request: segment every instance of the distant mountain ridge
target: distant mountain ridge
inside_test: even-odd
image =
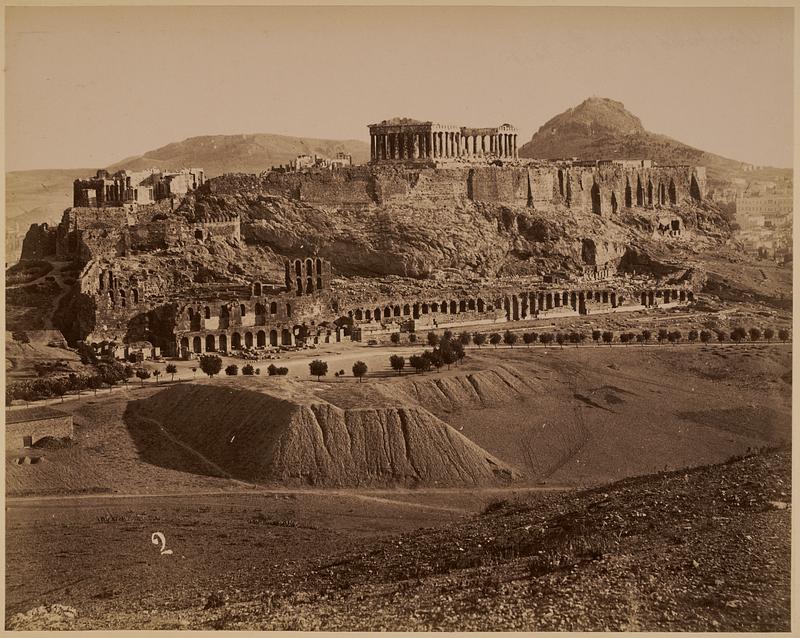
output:
[[[546,122],[518,152],[521,157],[544,159],[556,159],[574,157],[582,159],[652,159],[661,164],[685,164],[706,166],[711,181],[726,181],[742,172],[745,163],[700,150],[666,136],[646,131],[640,119],[628,111],[621,102],[606,98],[590,97],[580,104],[557,115]]]
[[[207,176],[211,177],[233,172],[260,173],[274,166],[286,164],[301,154],[318,155],[332,157],[341,152],[352,155],[354,164],[369,161],[370,152],[369,143],[357,140],[339,140],[306,138],[267,134],[241,134],[237,135],[213,135],[192,137],[179,142],[171,143],[138,156],[127,158],[108,167],[109,172],[122,169],[141,170],[148,168],[177,169],[184,167],[194,167],[203,168]]]

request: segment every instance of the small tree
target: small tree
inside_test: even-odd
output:
[[[728,338],[728,336],[726,332],[721,330],[716,330],[715,333],[717,340],[717,341],[721,343],[726,341]]]
[[[390,355],[390,365],[392,369],[398,372],[398,375],[401,375],[404,367],[405,367],[406,361],[404,357],[400,355]]]
[[[238,366],[235,364],[229,364],[225,369],[225,374],[230,376],[234,376],[238,375]]]
[[[68,389],[68,383],[66,379],[61,378],[57,378],[53,380],[52,387],[53,391],[56,396],[60,397],[62,404],[63,402],[63,398],[66,393]],[[11,404],[8,400],[6,404]],[[8,385],[7,388],[8,391]]]
[[[527,332],[522,335],[523,341],[526,345],[526,346],[530,347],[530,344],[534,342],[535,338],[534,333]]]
[[[751,327],[749,331],[750,340],[754,342],[759,341],[762,336],[761,330],[756,327]]]
[[[689,331],[688,336],[688,340],[692,343],[696,342],[699,338],[699,334],[697,330],[693,329]]]
[[[269,376],[273,376],[277,374],[278,369],[274,364],[270,364],[267,369],[268,374]]]
[[[602,338],[603,342],[608,344],[610,348],[612,341],[613,343],[614,336],[613,332],[609,331],[604,331],[602,334]]]
[[[417,335],[413,332],[409,334],[408,339],[409,343],[413,344],[417,342]]]
[[[255,370],[253,365],[248,363],[242,367],[242,374],[247,376],[251,376],[255,374]]]
[[[745,339],[747,335],[746,330],[742,327],[735,327],[731,332],[730,337],[732,341],[738,343]]]
[[[592,338],[596,345],[598,345],[602,337],[602,332],[599,330],[593,330],[592,333]]]
[[[503,339],[504,343],[508,345],[513,348],[514,344],[518,341],[518,334],[514,333],[507,329],[504,334]]]
[[[153,375],[156,381],[157,386],[158,385],[158,381],[161,374],[161,372],[158,368],[153,371]]]
[[[563,349],[563,345],[566,340],[566,337],[564,333],[560,332],[557,332],[555,336],[556,341],[559,345],[561,349]]]
[[[205,354],[200,356],[199,362],[201,370],[210,377],[212,377],[221,371],[223,362],[221,356]]]
[[[705,344],[709,343],[711,339],[711,332],[707,330],[701,330],[699,336],[701,342]]]
[[[429,346],[434,347],[438,346],[439,340],[439,336],[435,332],[431,331],[427,333],[427,342]]]
[[[473,336],[473,343],[479,347],[486,343],[486,334],[477,332]]]
[[[441,340],[443,342],[448,342],[452,341],[453,336],[453,332],[450,330],[445,330],[443,333]]]
[[[764,337],[769,343],[774,338],[775,334],[775,333],[774,329],[770,328],[766,328],[764,331]]]
[[[628,333],[624,333],[624,332],[619,335],[619,339],[621,343],[623,343],[627,346],[629,339]]]
[[[457,361],[462,362],[465,357],[465,349],[463,345],[459,342],[455,342],[451,345],[453,345],[453,352]]]
[[[472,338],[469,332],[465,331],[459,334],[458,341],[462,346],[466,346],[470,344]]]
[[[435,350],[430,353],[429,360],[430,364],[436,368],[438,373],[445,362],[440,351]]]
[[[439,355],[441,358],[443,363],[447,365],[449,370],[451,364],[455,363],[458,359],[457,355],[455,350],[450,342],[443,342],[439,349]]]
[[[580,336],[578,332],[573,331],[569,333],[568,338],[569,342],[575,344],[577,348],[577,346],[580,341]]]
[[[412,355],[409,359],[409,363],[415,370],[418,373],[422,372],[423,373],[431,366],[427,358],[420,355]]]
[[[171,376],[171,381],[174,381],[174,377],[177,372],[177,366],[174,364],[168,364],[166,367],[166,373],[170,374]]]
[[[547,332],[539,335],[539,338],[540,342],[544,344],[546,349],[551,342],[552,344],[553,338],[554,338],[552,333]]]
[[[366,363],[362,361],[358,361],[353,364],[352,369],[353,375],[359,379],[359,384],[362,380],[362,379],[366,374],[368,370],[368,367]]]
[[[647,329],[643,329],[641,333],[643,340],[645,343],[649,342],[652,337],[652,332]]]
[[[136,377],[140,379],[140,385],[143,386],[144,380],[150,378],[151,374],[148,370],[143,368],[138,368],[135,373]]]
[[[89,388],[93,390],[96,397],[98,389],[102,386],[102,381],[100,377],[96,376],[93,376],[88,379],[87,383]]]
[[[192,366],[191,370],[193,374],[193,378],[197,377],[196,376],[197,367]]]
[[[317,359],[309,363],[309,368],[311,376],[317,376],[319,382],[321,380],[321,376],[325,376],[328,371],[328,364],[321,360]]]
[[[680,331],[677,330],[669,332],[668,337],[669,342],[674,345],[682,340],[682,335]]]
[[[663,344],[664,341],[668,340],[669,333],[667,329],[662,328],[658,330],[658,333],[657,338],[660,344]]]
[[[786,342],[790,339],[790,330],[786,328],[781,328],[778,332],[778,336],[781,341]]]
[[[392,344],[396,345],[400,343],[400,333],[396,332],[391,334],[390,339]]]
[[[492,333],[489,338],[489,342],[496,348],[498,344],[502,341],[502,336],[498,333]]]

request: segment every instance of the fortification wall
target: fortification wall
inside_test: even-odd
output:
[[[513,205],[524,206],[528,204],[528,175],[527,170],[520,168],[491,167],[474,168],[469,171],[468,188],[469,195],[472,200],[485,203],[501,203]]]

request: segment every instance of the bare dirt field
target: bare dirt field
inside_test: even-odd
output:
[[[755,345],[470,349],[466,364],[436,373],[394,375],[376,360],[368,380],[259,377],[204,379],[188,385],[260,393],[297,405],[327,405],[342,411],[401,405],[422,411],[519,473],[513,482],[479,487],[438,485],[396,489],[294,487],[240,479],[212,451],[204,455],[181,439],[175,415],[143,433],[132,431],[125,418],[132,405],[154,405],[186,382],[125,388],[66,401],[61,407],[75,416],[76,440],[72,447],[23,452],[44,457],[36,464],[15,464],[23,450],[7,452],[6,621],[16,628],[470,628],[563,629],[674,628],[682,604],[703,607],[696,629],[785,627],[788,604],[784,597],[789,514],[768,502],[790,502],[787,456],[754,456],[730,477],[725,470],[696,470],[698,477],[712,477],[718,487],[710,498],[699,481],[684,489],[679,471],[659,502],[657,484],[633,490],[645,516],[632,519],[629,487],[607,489],[619,496],[607,512],[627,526],[658,519],[656,527],[619,532],[632,540],[612,546],[604,539],[599,554],[609,561],[571,557],[571,567],[530,568],[531,548],[477,559],[474,551],[520,527],[560,526],[559,516],[585,511],[603,491],[566,492],[632,476],[722,462],[733,456],[790,443],[791,351],[789,345]],[[666,567],[642,561],[653,546],[662,546],[682,575],[658,605],[653,600]],[[753,560],[735,562],[723,552],[747,535]],[[597,578],[611,599],[601,615],[588,608]],[[728,592],[723,601],[714,592],[742,586],[764,571],[762,592]],[[420,557],[437,547],[451,558],[430,571]],[[506,502],[498,508],[514,518],[476,516],[494,500]],[[775,609],[759,619],[742,608],[768,600]],[[161,555],[150,534],[161,531],[172,554]],[[423,566],[414,574],[380,567],[394,563]],[[769,492],[748,496],[756,481],[769,481]],[[611,523],[592,518],[592,535]],[[537,516],[521,514],[508,504],[518,502]],[[398,562],[402,547],[419,548]],[[517,560],[499,572],[494,567],[506,560]]]

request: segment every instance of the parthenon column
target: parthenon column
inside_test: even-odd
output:
[[[376,150],[375,138],[375,134],[370,134],[371,156],[371,160],[375,160],[376,159],[376,155],[375,148]]]
[[[419,159],[420,155],[420,138],[419,134],[415,133],[413,135],[413,159]]]

